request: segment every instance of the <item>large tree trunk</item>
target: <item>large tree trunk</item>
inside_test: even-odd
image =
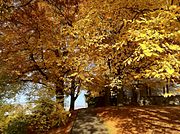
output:
[[[61,81],[57,84],[56,85],[56,101],[64,107],[64,94],[63,89],[64,91],[64,85],[63,81]]]
[[[64,93],[62,89],[63,88],[57,87],[56,88],[56,101],[63,106],[64,106]]]
[[[70,105],[70,111],[73,111],[75,108],[75,102],[79,94],[80,90],[80,85],[78,86],[76,86],[76,83],[75,78],[76,77],[72,78],[71,89],[70,98],[71,96]]]
[[[73,88],[71,91],[70,98],[71,96],[70,103],[70,111],[73,111],[75,107],[75,101],[76,99],[74,95],[75,95],[75,90]]]

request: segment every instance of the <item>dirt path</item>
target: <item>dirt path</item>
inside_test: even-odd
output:
[[[109,134],[108,131],[108,129],[104,127],[103,121],[100,120],[93,111],[89,109],[90,110],[82,110],[79,112],[75,122],[74,123],[73,128],[71,134]]]

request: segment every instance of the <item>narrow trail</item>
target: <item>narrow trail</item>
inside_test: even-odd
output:
[[[90,110],[82,110],[78,113],[75,123],[74,121],[74,126],[73,126],[71,134],[109,134],[107,128],[106,129],[103,123],[104,122],[100,120],[96,115],[97,114],[93,112],[89,109]]]

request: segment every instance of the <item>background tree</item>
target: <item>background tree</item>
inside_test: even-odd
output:
[[[164,9],[160,10],[163,6],[167,7],[172,4],[178,4],[178,1],[158,1],[158,3],[153,1],[103,1],[87,1],[79,5],[79,10],[80,12],[77,17],[78,18],[73,27],[75,30],[73,34],[76,38],[78,44],[82,51],[86,52],[90,56],[90,60],[98,67],[103,66],[110,79],[111,77],[118,78],[121,82],[121,88],[122,87],[135,79],[133,75],[136,70],[136,74],[140,73],[140,69],[143,69],[143,67],[139,67],[139,61],[136,67],[133,65],[128,67],[127,63],[130,63],[129,59],[130,59],[137,48],[138,43],[133,40],[134,39],[128,40],[130,32],[134,32],[133,30],[127,33],[127,30],[132,27],[136,27],[135,22],[139,21],[140,17],[142,17],[146,14],[150,13],[154,11],[158,11],[163,12]],[[119,89],[119,93],[123,94],[123,89]],[[88,47],[81,46],[82,42]],[[126,43],[128,45],[122,45]],[[124,95],[119,95],[122,97]],[[117,83],[118,86],[120,83]]]

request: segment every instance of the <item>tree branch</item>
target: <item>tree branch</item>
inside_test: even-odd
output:
[[[34,62],[35,66],[35,67],[41,74],[42,75],[44,76],[46,80],[48,80],[48,76],[45,74],[37,63],[35,59],[34,58],[33,54],[30,54],[30,57],[33,62]]]

